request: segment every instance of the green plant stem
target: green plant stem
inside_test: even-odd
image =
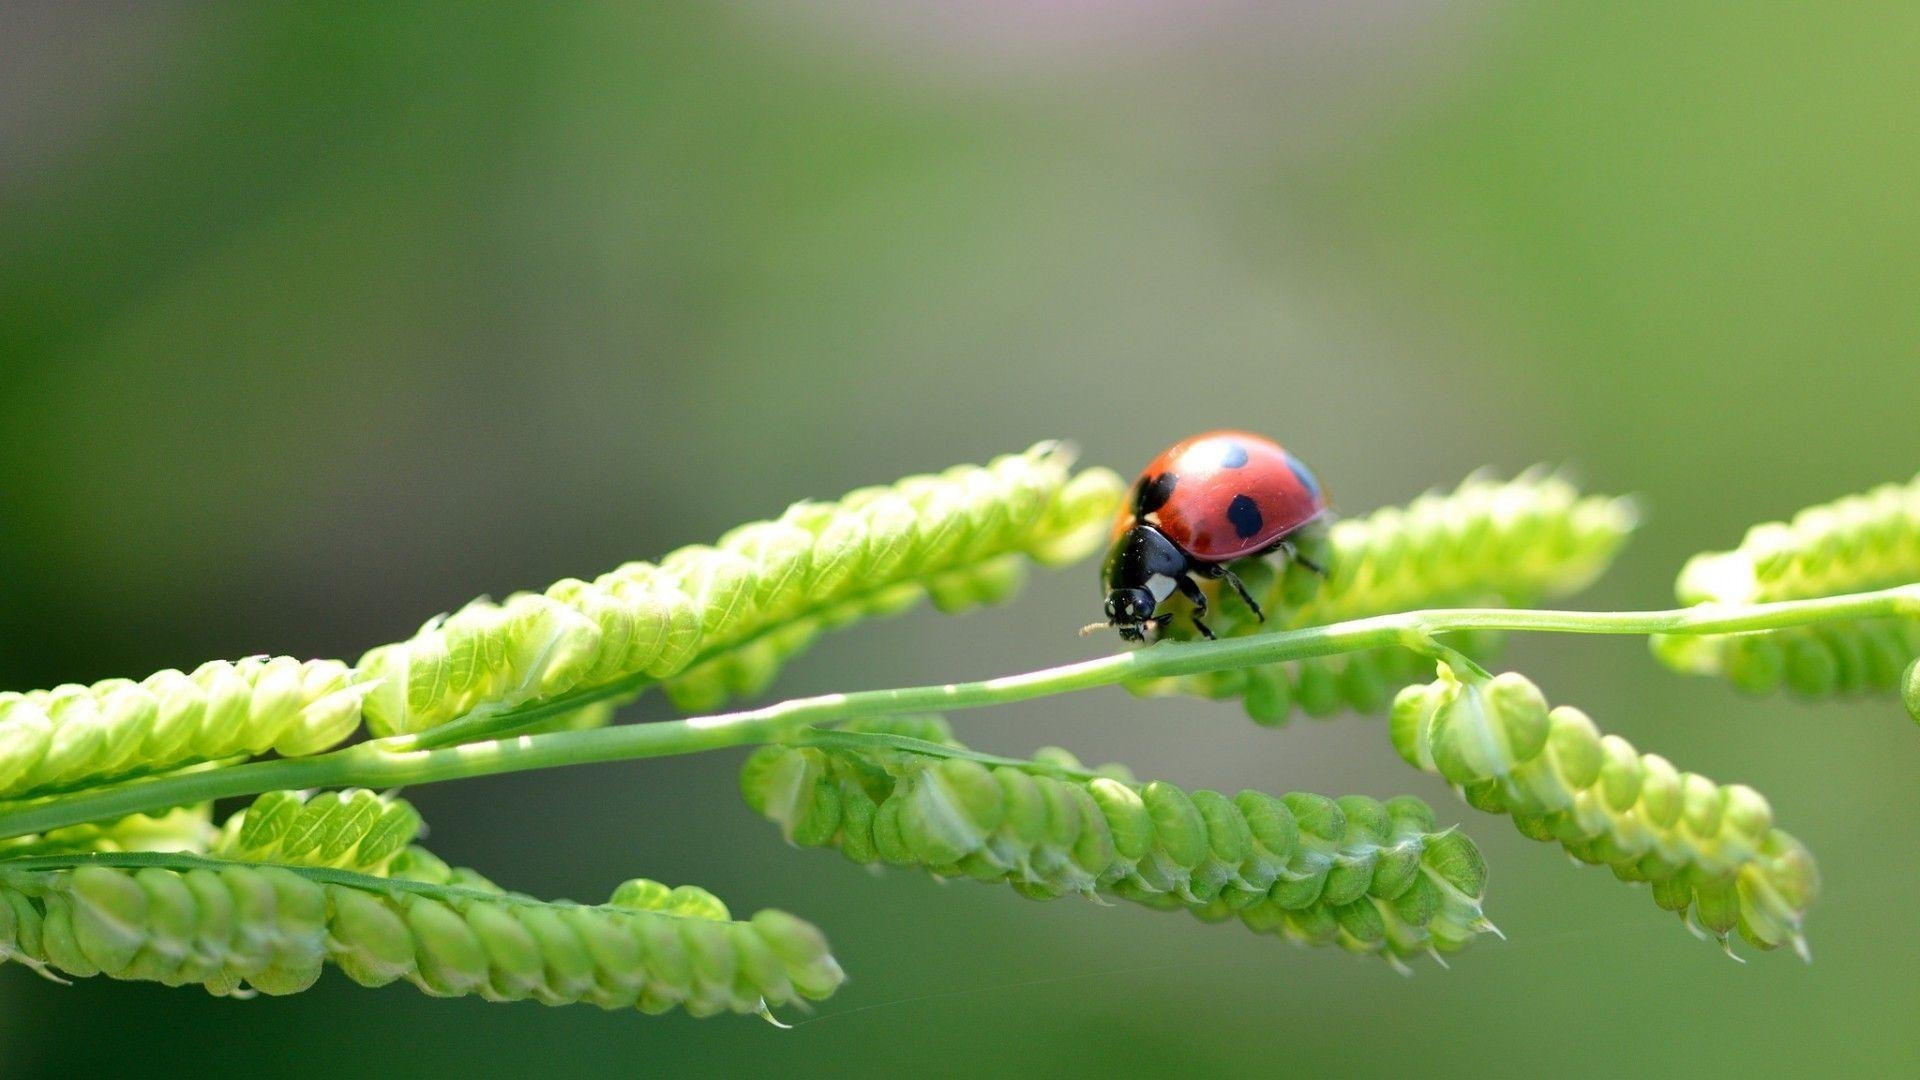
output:
[[[1103,774],[1089,769],[1068,767],[1052,763],[983,753],[971,749],[886,733],[845,731],[834,729],[813,729],[797,734],[790,740],[797,745],[843,749],[855,751],[896,750],[932,757],[969,760],[988,766],[1006,766],[1037,774],[1071,777],[1078,780],[1089,781],[1101,778]]]
[[[212,858],[188,852],[87,852],[37,856],[0,862],[0,883],[17,882],[22,874],[73,869],[87,865],[126,869],[159,868],[183,873],[196,869],[219,869],[237,866],[253,868],[274,867],[318,882],[389,894],[412,893],[444,900],[458,898],[497,902],[522,902],[522,897],[457,885],[429,883],[400,878],[379,877],[343,869],[307,865]]]
[[[357,786],[381,788],[568,765],[669,756],[771,741],[810,725],[838,723],[862,717],[985,707],[1148,678],[1178,676],[1398,645],[1434,656],[1450,652],[1434,638],[1450,632],[1472,630],[1606,634],[1720,634],[1767,630],[1840,619],[1920,617],[1920,582],[1895,588],[1831,597],[1731,607],[1708,606],[1645,612],[1598,612],[1469,608],[1417,611],[1209,642],[1170,642],[1063,666],[982,681],[823,695],[725,714],[589,730],[514,737],[433,748],[415,748],[407,737],[379,740],[312,757],[257,762],[122,783],[51,799],[0,805],[0,839],[225,797],[253,795],[272,790]],[[517,723],[530,714],[550,715],[591,699],[579,694],[497,714],[493,721]]]

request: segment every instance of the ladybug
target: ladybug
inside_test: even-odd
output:
[[[1319,574],[1326,571],[1300,554],[1292,541],[1303,529],[1324,521],[1331,513],[1327,495],[1311,471],[1297,458],[1271,439],[1241,431],[1223,430],[1199,434],[1174,444],[1153,460],[1131,486],[1129,499],[1116,520],[1102,571],[1107,621],[1087,628],[1115,627],[1126,641],[1143,641],[1166,628],[1173,616],[1155,614],[1158,606],[1176,591],[1192,604],[1192,624],[1207,639],[1215,636],[1203,621],[1209,602],[1193,576],[1226,581],[1261,621],[1265,619],[1259,606],[1227,563],[1279,551]]]

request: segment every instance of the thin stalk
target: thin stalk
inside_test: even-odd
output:
[[[412,893],[444,900],[460,898],[497,902],[534,902],[518,896],[455,885],[429,883],[400,878],[386,878],[330,867],[213,858],[188,852],[91,852],[38,856],[0,862],[0,883],[18,883],[23,875],[96,866],[124,869],[158,868],[183,873],[198,869],[218,870],[235,867],[274,868],[288,871],[317,882],[391,894]]]
[[[52,799],[0,804],[0,839],[205,801],[285,789],[399,786],[542,768],[678,755],[776,740],[809,725],[833,724],[864,717],[987,707],[1147,678],[1187,675],[1398,645],[1433,655],[1436,635],[1468,630],[1602,634],[1721,634],[1768,630],[1841,619],[1920,617],[1920,582],[1894,588],[1832,597],[1728,607],[1700,607],[1639,612],[1598,612],[1469,608],[1425,610],[1210,642],[1173,642],[1042,670],[980,681],[824,695],[723,714],[594,730],[522,736],[433,748],[414,748],[408,736],[379,740],[313,757],[254,762],[217,769],[135,780]],[[537,712],[547,716],[584,699],[582,694],[494,715],[497,722]]]
[[[902,751],[929,757],[975,761],[981,765],[1010,767],[1037,774],[1064,776],[1087,781],[1101,778],[1103,774],[1087,769],[1070,767],[1028,759],[1012,758],[890,733],[848,731],[833,729],[815,729],[796,734],[791,740],[794,745],[850,750],[857,752],[880,750]]]

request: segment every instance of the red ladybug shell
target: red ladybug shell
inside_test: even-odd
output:
[[[1264,552],[1329,510],[1327,496],[1312,473],[1297,458],[1270,439],[1242,431],[1224,430],[1199,434],[1174,444],[1152,461],[1136,480],[1114,530],[1115,537],[1141,520],[1156,525],[1168,539],[1197,561],[1220,563]]]

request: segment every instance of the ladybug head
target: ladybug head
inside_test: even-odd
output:
[[[1157,625],[1153,615],[1158,602],[1151,592],[1143,587],[1111,589],[1105,603],[1105,612],[1111,625],[1118,629],[1123,639],[1134,641],[1144,640],[1144,627]]]
[[[1089,628],[1111,627],[1117,629],[1124,640],[1140,642],[1164,629],[1168,619],[1154,617],[1160,595],[1150,586],[1157,580],[1168,583],[1181,579],[1192,567],[1184,553],[1152,524],[1139,522],[1116,532],[1102,567],[1101,580],[1106,590],[1105,613],[1108,621]]]

